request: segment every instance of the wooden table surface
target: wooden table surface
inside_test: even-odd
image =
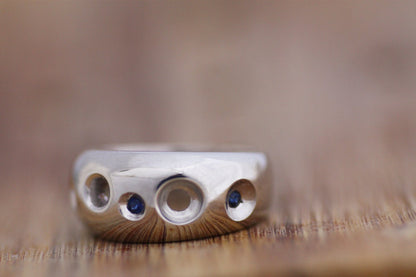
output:
[[[37,3],[2,1],[0,5],[0,276],[236,276],[303,275],[416,275],[416,2],[409,1],[317,1],[314,6],[307,1],[215,1],[211,4],[204,2],[110,2],[105,4],[82,1]],[[188,242],[160,244],[117,244],[93,239],[83,228],[69,207],[68,182],[72,161],[81,150],[98,144],[123,142],[224,143],[249,144],[266,151],[272,163],[274,188],[270,219],[248,230],[220,237]]]
[[[345,174],[354,175],[356,182],[343,192],[330,189],[350,178],[336,179],[342,176],[329,172],[336,167],[328,165],[328,170],[317,172],[313,179],[312,189],[302,188],[296,191],[288,186],[276,186],[278,195],[271,211],[270,220],[248,230],[220,237],[194,241],[162,244],[123,244],[96,240],[87,234],[70,210],[65,187],[42,185],[33,180],[33,186],[25,186],[20,189],[13,188],[13,182],[1,190],[0,272],[3,277],[10,274],[64,276],[78,275],[93,276],[119,274],[125,276],[149,275],[172,276],[238,276],[255,275],[262,276],[280,273],[292,275],[334,275],[378,274],[416,273],[416,201],[414,197],[416,171],[405,164],[415,164],[415,157],[404,162],[392,163],[392,157],[384,161],[377,160],[380,167],[370,163],[367,168],[361,168],[365,162],[346,170]],[[389,162],[389,167],[381,166],[382,162]],[[279,180],[287,184],[288,180],[283,178]],[[324,182],[334,182],[328,187]],[[312,197],[316,202],[309,202]]]

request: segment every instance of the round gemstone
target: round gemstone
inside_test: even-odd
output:
[[[228,203],[229,207],[234,208],[235,208],[242,202],[241,198],[241,194],[237,191],[235,190],[230,193],[228,197]]]
[[[143,200],[140,196],[136,195],[134,195],[130,197],[127,203],[127,209],[133,214],[143,214],[145,209],[145,204]]]

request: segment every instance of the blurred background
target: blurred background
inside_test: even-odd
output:
[[[27,194],[47,187],[50,196],[66,198],[70,167],[77,154],[85,148],[105,143],[142,142],[207,143],[233,143],[253,145],[267,152],[272,162],[275,175],[276,197],[275,210],[283,221],[310,208],[328,210],[328,218],[343,217],[358,206],[377,209],[376,202],[398,187],[403,187],[400,193],[412,194],[416,171],[416,1],[295,1],[123,2],[64,1],[39,3],[6,1],[0,3],[0,196],[4,206],[15,199],[9,197],[10,193],[23,192]],[[384,186],[383,194],[376,194]]]

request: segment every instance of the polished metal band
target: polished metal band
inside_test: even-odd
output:
[[[271,180],[266,157],[262,152],[205,152],[182,150],[170,150],[168,146],[161,146],[162,152],[151,145],[145,146],[117,146],[110,149],[84,151],[76,160],[73,167],[71,201],[81,219],[91,232],[100,238],[123,242],[165,242],[204,238],[228,233],[248,227],[266,218],[271,196]]]

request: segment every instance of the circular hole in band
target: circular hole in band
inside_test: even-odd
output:
[[[241,221],[249,217],[252,213],[256,205],[256,191],[252,183],[246,179],[242,179],[237,181],[232,185],[227,194],[226,198],[225,207],[227,214],[232,220],[237,221]]]
[[[189,194],[186,190],[182,189],[175,189],[171,191],[170,192],[167,197],[167,205],[173,210],[178,211],[182,211],[188,208],[191,202],[191,198]]]
[[[163,219],[175,225],[182,225],[187,224],[197,219],[201,213],[203,205],[203,192],[197,183],[186,177],[176,177],[168,180],[161,185],[158,190],[156,196],[156,209]]]
[[[142,197],[138,194],[129,192],[122,195],[119,199],[119,210],[122,215],[122,216],[131,221],[137,221],[143,218],[145,214],[146,210],[146,205]]]
[[[110,187],[108,182],[106,178],[99,174],[93,174],[87,179],[86,184],[87,197],[89,206],[96,209],[104,209],[109,202],[110,198]]]

